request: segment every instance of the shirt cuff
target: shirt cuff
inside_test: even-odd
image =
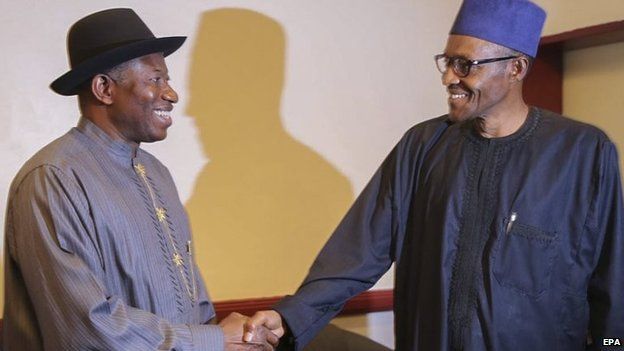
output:
[[[224,336],[221,327],[214,325],[188,325],[191,332],[192,341],[194,346],[194,350],[219,351],[224,351]]]

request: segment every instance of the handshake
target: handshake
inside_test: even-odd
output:
[[[218,323],[223,331],[225,342],[225,351],[241,351],[252,350],[273,351],[277,346],[279,342],[279,338],[283,336],[285,332],[281,317],[276,311],[271,310],[257,312],[253,317],[248,317],[238,313],[232,313]]]

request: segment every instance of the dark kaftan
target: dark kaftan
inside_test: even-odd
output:
[[[489,139],[477,135],[472,121],[450,124],[445,116],[421,123],[409,130],[383,163],[318,256],[304,282],[295,295],[286,298],[276,306],[290,327],[297,349],[309,341],[341,308],[346,300],[373,285],[392,263],[396,262],[394,314],[395,318],[396,349],[400,351],[465,350],[584,350],[588,328],[598,344],[605,338],[624,337],[624,210],[616,150],[605,134],[595,128],[544,110],[532,108],[522,128],[508,137]]]

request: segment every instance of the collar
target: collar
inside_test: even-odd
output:
[[[136,156],[140,146],[137,144],[121,140],[117,140],[112,138],[95,124],[83,116],[79,120],[77,127],[78,131],[80,132],[96,144],[106,150],[113,155],[127,160],[131,160]]]
[[[470,140],[482,143],[491,143],[500,145],[511,144],[524,140],[532,134],[538,126],[541,119],[541,111],[537,108],[531,105],[526,119],[520,128],[515,132],[507,136],[496,138],[486,138],[479,133],[475,125],[476,121],[474,119],[464,122],[460,128],[464,131],[462,132],[467,135]]]

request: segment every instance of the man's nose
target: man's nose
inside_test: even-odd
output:
[[[441,77],[442,83],[443,85],[447,87],[453,84],[458,84],[460,81],[460,79],[451,67],[447,67]]]
[[[178,95],[176,91],[168,84],[167,83],[167,87],[163,93],[163,99],[164,99],[173,103],[177,103],[178,101]]]

